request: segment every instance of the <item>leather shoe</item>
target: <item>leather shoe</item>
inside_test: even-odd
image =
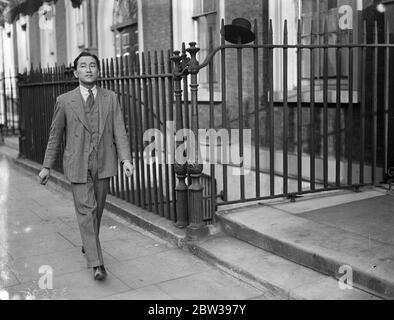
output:
[[[98,266],[100,267],[95,267],[93,268],[94,274],[94,279],[97,280],[104,280],[106,278],[107,274],[106,270],[105,270],[104,266]]]
[[[81,248],[82,254],[85,254],[85,250],[83,246],[82,245],[82,250]]]
[[[106,276],[107,276],[107,272],[103,264],[101,267],[100,265],[101,270],[105,275]]]

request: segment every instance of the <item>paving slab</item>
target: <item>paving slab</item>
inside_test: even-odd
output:
[[[156,243],[153,239],[131,229],[126,227],[120,228],[113,222],[106,224],[102,223],[100,230],[100,242],[104,243],[108,241],[119,240],[130,240],[131,242],[136,244],[142,242],[155,244]],[[70,229],[66,229],[59,231],[61,235],[76,246],[82,246],[80,232],[77,226],[74,227],[70,227]],[[69,222],[67,225],[70,226]]]
[[[202,272],[212,268],[212,267],[195,257],[179,249],[175,249],[144,257],[141,257],[114,265],[108,266],[109,271],[129,286],[134,289],[190,275]]]
[[[41,267],[50,267],[53,273],[53,277],[55,281],[61,275],[86,269],[86,260],[79,247],[61,251],[53,252],[46,254],[24,257],[15,259],[7,264],[10,270],[12,270],[21,283],[33,281],[38,281],[42,275],[39,271]],[[108,253],[104,252],[103,255],[104,260],[107,265],[117,263],[118,261]]]
[[[109,277],[104,281],[101,282],[92,280],[92,271],[86,269],[84,270],[70,273],[62,275],[53,280],[53,289],[41,289],[37,281],[28,282],[23,284],[7,288],[7,291],[11,297],[17,295],[24,300],[41,300],[45,299],[56,300],[89,300],[96,299],[128,291],[131,289],[115,277]]]
[[[217,300],[219,296],[223,300],[248,300],[261,294],[261,291],[245,283],[236,280],[229,275],[217,270],[213,269],[204,272],[176,279],[157,284],[158,287],[167,294],[178,300],[186,299],[187,300],[192,300],[199,299],[202,292],[205,300]]]
[[[155,285],[145,287],[141,288],[110,296],[105,297],[100,299],[101,300],[173,300],[173,297],[172,297],[164,292],[159,288]]]
[[[41,222],[32,224],[26,222],[24,218],[23,221],[16,225],[9,224],[9,231],[7,237],[7,241],[12,241],[31,238],[37,238],[43,236],[60,232],[66,232],[71,230],[70,227],[60,221],[56,220],[49,221],[41,220]]]
[[[157,243],[151,239],[147,239],[144,241],[135,242],[133,239],[129,240],[125,239],[116,239],[102,242],[102,249],[109,253],[119,261],[125,261],[141,257],[153,255],[157,253],[168,251],[174,249],[175,247],[171,245],[165,245]]]
[[[19,227],[21,228],[26,227],[33,224],[39,224],[43,221],[40,217],[36,215],[30,210],[27,208],[23,209],[23,213],[21,209],[13,210],[5,210],[3,213],[3,218],[8,225],[12,225],[14,227]]]
[[[37,238],[20,238],[22,239],[8,241],[6,249],[14,259],[22,257],[34,256],[60,251],[66,250],[74,247],[71,243],[62,237],[58,234],[50,234],[41,236]]]
[[[45,220],[52,220],[64,218],[74,218],[75,214],[74,207],[69,205],[71,204],[69,203],[61,205],[56,205],[49,207],[47,207],[39,206],[35,208],[31,208],[31,212],[32,210],[36,215]]]

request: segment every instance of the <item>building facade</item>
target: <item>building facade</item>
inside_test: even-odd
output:
[[[303,20],[302,41],[307,44],[311,41],[311,33],[319,35],[318,43],[324,38],[324,21],[327,21],[327,32],[330,44],[336,42],[337,29],[352,30],[354,39],[360,41],[363,27],[362,21],[366,18],[370,20],[379,16],[377,5],[389,1],[359,0],[340,0],[318,1],[308,0],[244,1],[241,6],[239,0],[194,0],[190,1],[174,0],[87,0],[78,1],[59,0],[55,1],[42,1],[40,8],[30,15],[25,15],[22,10],[10,23],[5,23],[0,29],[4,49],[3,59],[6,66],[14,66],[18,73],[33,66],[61,65],[70,63],[79,52],[88,50],[97,54],[103,59],[138,52],[159,50],[180,49],[182,42],[196,41],[200,49],[200,61],[204,60],[209,48],[209,30],[213,29],[213,47],[219,44],[220,23],[223,18],[229,24],[235,17],[243,17],[253,22],[256,18],[262,28],[262,21],[272,20],[274,33],[273,42],[280,44],[283,40],[283,21],[288,20],[288,33],[289,43],[295,43],[297,39],[297,19]],[[275,65],[279,68],[275,73],[275,87],[280,91],[281,82],[280,55],[275,55]],[[294,89],[296,80],[294,67],[289,71],[289,89]],[[289,58],[290,64],[294,65],[295,52],[291,52]],[[335,70],[330,62],[330,76],[335,75]],[[316,77],[322,73],[319,61]],[[306,75],[308,63],[307,58],[304,63]],[[385,8],[388,17],[391,11]],[[263,40],[261,33],[259,37]]]

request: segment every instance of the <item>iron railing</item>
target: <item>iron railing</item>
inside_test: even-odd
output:
[[[386,25],[384,43],[378,43],[378,26],[364,24],[364,31],[357,42],[351,30],[337,32],[337,40],[334,44],[324,35],[322,44],[316,41],[321,35],[310,34],[311,43],[303,43],[301,35],[301,21],[297,24],[296,44],[289,44],[288,25],[284,22],[282,44],[274,44],[272,22],[268,26],[268,36],[262,43],[259,39],[260,32],[255,20],[253,30],[257,39],[251,44],[227,44],[222,20],[221,46],[213,48],[202,63],[197,60],[199,49],[193,42],[165,58],[164,53],[144,54],[132,61],[124,58],[102,61],[100,85],[117,92],[123,107],[136,173],[131,180],[125,179],[120,166],[118,176],[111,180],[111,194],[177,222],[178,227],[187,227],[191,238],[197,237],[207,223],[212,223],[217,206],[283,197],[295,199],[296,195],[368,185],[376,185],[389,178],[390,168],[394,166],[394,152],[388,147],[394,143],[394,135],[390,129],[389,115],[393,113],[391,92],[389,86],[394,72],[390,72],[392,47]],[[19,86],[24,137],[21,149],[29,159],[42,163],[55,99],[58,95],[74,88],[78,84],[64,66],[33,71],[25,75]],[[149,141],[143,140],[143,132],[154,127],[165,133],[169,130],[167,121],[174,121],[177,129],[189,129],[197,138],[200,129],[222,129],[229,134],[231,143],[226,151],[225,143],[209,141],[214,153],[225,151],[226,157],[221,159],[191,159],[186,163],[154,163],[146,163],[142,154]],[[204,85],[199,86],[199,70],[208,68],[207,100],[203,99]],[[214,57],[220,55],[220,75],[215,74]],[[163,154],[167,155],[167,135],[164,134]],[[197,142],[196,156],[206,142]],[[239,135],[234,140],[231,130],[238,130]],[[367,41],[367,35],[373,33],[373,41]],[[243,162],[229,161],[238,156]],[[202,160],[211,160],[206,166]],[[61,170],[60,159],[56,167]]]
[[[394,43],[392,45],[387,25],[384,29],[384,43],[378,43],[378,24],[364,23],[364,29],[357,42],[351,30],[338,30],[336,43],[330,42],[326,31],[321,44],[316,41],[319,35],[311,33],[311,43],[303,43],[301,38],[302,22],[298,22],[296,34],[297,44],[289,44],[287,21],[283,27],[282,44],[274,44],[272,21],[268,27],[268,39],[261,43],[256,19],[253,30],[256,36],[254,43],[246,44],[229,44],[225,42],[224,24],[222,20],[221,46],[212,49],[203,62],[199,63],[196,59],[198,48],[194,42],[178,56],[179,75],[183,80],[184,95],[188,94],[187,86],[190,80],[192,110],[188,110],[189,104],[180,104],[179,110],[194,116],[190,120],[195,132],[199,129],[214,128],[218,131],[222,129],[231,136],[231,129],[239,129],[239,138],[231,142],[231,146],[236,146],[236,155],[249,161],[251,166],[234,164],[219,160],[210,164],[209,171],[203,171],[213,177],[221,196],[220,202],[217,193],[211,193],[211,210],[215,211],[217,206],[286,197],[294,200],[296,196],[310,193],[379,184],[390,179],[390,170],[394,165],[393,156],[389,147],[394,141],[388,115],[393,113],[390,85]],[[208,67],[209,84],[207,101],[200,98],[202,89],[198,91],[198,71]],[[220,54],[221,64],[220,84],[215,84],[214,57]],[[251,140],[244,142],[245,130],[251,130]],[[222,148],[218,139],[212,146],[215,150]],[[317,60],[321,63],[319,74],[315,73]],[[373,34],[373,41],[367,41],[367,35]],[[340,39],[349,39],[346,43]],[[239,169],[234,176],[234,169]],[[197,75],[193,81],[193,73]]]
[[[136,171],[132,178],[126,178],[120,165],[118,169],[118,175],[110,179],[110,194],[175,222],[179,220],[180,213],[177,214],[174,165],[167,161],[160,163],[148,163],[144,155],[144,151],[150,141],[144,140],[144,133],[149,129],[157,129],[164,133],[171,131],[170,122],[174,120],[174,98],[172,64],[169,51],[167,55],[163,52],[143,53],[138,57],[124,57],[101,61],[101,76],[99,80],[99,86],[115,91],[122,106],[125,123]],[[22,155],[35,162],[42,163],[45,153],[55,102],[58,96],[75,88],[79,83],[73,76],[72,67],[57,66],[50,68],[39,68],[21,76],[18,86],[22,113],[22,119],[23,135],[21,140],[20,149]],[[63,142],[55,167],[56,171],[63,172],[61,161],[65,143]],[[166,160],[170,151],[166,133],[164,135],[163,156]],[[213,213],[207,205],[204,223],[209,224],[213,222]],[[205,188],[204,202],[210,201],[210,188]],[[202,181],[210,181],[210,176],[204,175]]]
[[[19,113],[20,115],[18,100],[16,97],[17,96],[15,84],[17,79],[13,77],[5,77],[3,72],[0,81],[0,120],[0,131],[3,136],[14,135],[18,134],[19,130]]]

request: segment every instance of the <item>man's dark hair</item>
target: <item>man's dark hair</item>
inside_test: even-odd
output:
[[[89,52],[85,51],[81,53],[80,53],[76,59],[75,59],[73,64],[74,68],[74,70],[78,70],[77,69],[78,62],[81,57],[89,56],[92,57],[96,60],[97,66],[99,69],[100,67],[100,62],[97,56]]]

